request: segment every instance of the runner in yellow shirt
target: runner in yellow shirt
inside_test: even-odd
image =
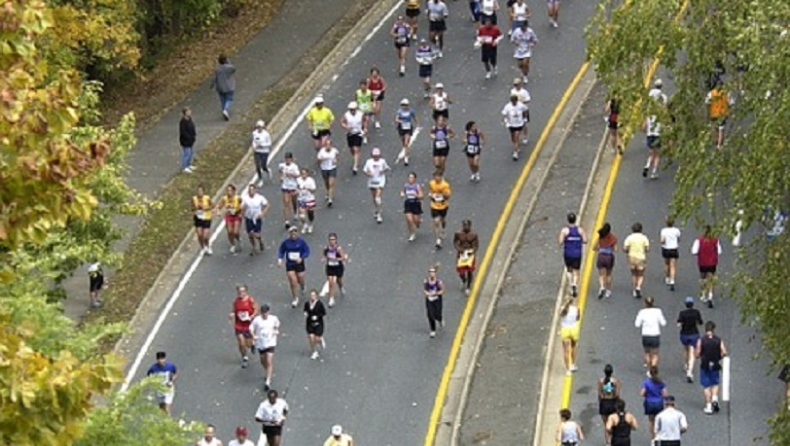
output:
[[[307,113],[306,118],[311,135],[314,141],[314,146],[317,151],[322,147],[325,139],[331,136],[331,127],[335,119],[334,115],[330,109],[324,105],[324,100],[322,96],[317,96],[314,101],[314,105]]]
[[[451,196],[451,188],[449,183],[443,178],[443,174],[441,170],[436,170],[433,175],[433,179],[429,181],[429,191],[431,215],[433,222],[433,228],[436,239],[436,249],[442,249],[442,241],[446,225],[446,217],[449,206],[449,200]]]
[[[332,427],[330,437],[324,442],[324,446],[353,446],[354,444],[353,438],[349,435],[344,433],[341,425],[336,425]]]
[[[641,223],[637,222],[632,225],[632,233],[624,241],[623,250],[627,255],[632,278],[633,292],[633,297],[639,299],[642,297],[641,288],[643,283],[646,266],[646,255],[650,248],[650,244],[648,239],[642,232],[643,228]]]
[[[723,89],[721,82],[718,82],[714,88],[707,94],[706,99],[710,119],[714,127],[713,134],[717,149],[722,147],[724,140],[724,133],[729,113],[729,109],[733,102],[728,92]]]
[[[192,198],[193,220],[197,238],[201,249],[204,254],[209,255],[213,253],[209,243],[210,241],[210,230],[212,215],[212,207],[211,197],[204,192],[204,187],[200,184],[197,189],[197,194]]]
[[[242,217],[241,212],[241,198],[237,193],[235,185],[231,184],[227,186],[226,193],[216,205],[214,209],[216,211],[224,210],[224,217],[228,239],[230,244],[230,252],[235,253],[240,249],[239,245],[241,221]]]

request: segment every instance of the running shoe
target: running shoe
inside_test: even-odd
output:
[[[295,297],[292,302],[291,305],[292,308],[296,308],[298,306],[299,298],[297,297]]]
[[[318,351],[314,351],[310,357],[311,360],[315,360],[319,358],[319,354]]]
[[[415,234],[411,234],[408,238],[409,243],[410,242],[414,241],[416,237]]]
[[[375,120],[374,125],[376,129],[380,129],[381,127],[380,123],[377,120],[376,122]]]
[[[334,297],[330,297],[328,304],[329,308],[334,307],[335,303],[335,301]]]

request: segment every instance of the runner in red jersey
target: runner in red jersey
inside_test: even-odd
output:
[[[234,325],[234,329],[239,351],[242,357],[242,368],[247,368],[249,362],[248,351],[253,350],[253,341],[250,329],[250,325],[254,317],[258,311],[258,307],[253,298],[248,294],[246,285],[240,285],[236,287],[237,291],[237,296],[233,303],[232,311],[229,316],[232,324]]]
[[[375,128],[381,128],[380,121],[380,113],[386,90],[386,82],[380,73],[379,68],[373,67],[370,71],[370,75],[367,81],[367,87],[372,92],[373,98],[373,109],[372,111]]]

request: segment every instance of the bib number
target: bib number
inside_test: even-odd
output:
[[[245,322],[251,320],[249,312],[245,311],[239,311],[237,314],[238,319]]]
[[[401,129],[406,130],[411,130],[412,127],[410,122],[401,122]]]
[[[300,253],[296,252],[289,252],[287,256],[288,260],[295,262],[297,262],[301,260],[301,256]]]
[[[435,143],[435,147],[439,149],[443,149],[447,147],[447,141],[445,140],[436,140]]]
[[[199,219],[204,220],[205,218],[205,211],[201,210],[199,210],[195,212],[196,217]]]

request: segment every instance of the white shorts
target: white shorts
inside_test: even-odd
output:
[[[519,59],[531,58],[532,54],[531,50],[527,51],[516,49],[514,53],[514,58]]]
[[[382,179],[382,180],[375,182],[371,180],[368,181],[368,188],[371,189],[383,189],[385,185],[386,181]]]
[[[156,392],[156,399],[158,404],[161,404],[172,405],[175,393],[174,389],[173,391],[167,392]]]

